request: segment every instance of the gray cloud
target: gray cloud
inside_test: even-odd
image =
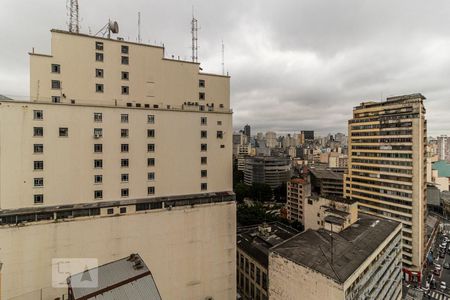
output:
[[[79,0],[83,32],[97,32],[109,18],[119,20],[123,38],[135,41],[137,34],[137,11],[142,12],[142,34],[144,42],[159,43],[164,42],[167,54],[190,58],[190,21],[193,4],[201,27],[199,34],[199,53],[202,66],[206,71],[221,73],[221,39],[225,42],[226,69],[232,77],[232,102],[235,128],[239,128],[248,123],[257,131],[273,130],[281,132],[293,132],[305,129],[313,129],[323,134],[345,130],[354,106],[365,100],[378,100],[382,97],[407,93],[421,92],[428,98],[426,102],[429,131],[433,135],[450,133],[449,79],[450,75],[450,3],[446,0],[427,2],[418,0],[380,1],[356,0],[300,0],[270,1],[266,0],[220,1],[197,0],[190,2],[170,0],[163,1],[147,0],[123,1],[99,0],[93,1]],[[66,8],[62,1],[47,0],[33,1],[2,0],[0,6],[0,54],[0,93],[16,96],[28,95],[28,53],[33,46],[39,52],[50,52],[50,28],[66,28]]]

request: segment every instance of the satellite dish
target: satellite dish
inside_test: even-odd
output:
[[[112,33],[117,34],[119,31],[119,27],[117,22],[115,21],[110,21],[109,24],[109,29]]]

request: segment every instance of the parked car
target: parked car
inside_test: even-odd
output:
[[[440,289],[443,290],[447,289],[446,288],[446,282],[445,281],[441,281],[440,285]]]

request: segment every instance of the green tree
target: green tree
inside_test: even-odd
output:
[[[253,200],[261,202],[268,201],[272,200],[273,194],[272,190],[270,186],[264,183],[253,183],[251,189],[251,196]]]
[[[274,197],[277,202],[281,202],[282,203],[286,202],[287,192],[287,185],[286,183],[282,183],[282,184],[273,190]]]
[[[243,183],[237,183],[234,188],[234,191],[236,195],[236,200],[241,203],[242,201],[243,203],[244,198],[252,196],[251,195],[251,188]]]

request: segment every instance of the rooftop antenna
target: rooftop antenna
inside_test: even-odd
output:
[[[138,43],[141,43],[141,14],[142,13],[138,12]]]
[[[198,22],[194,15],[194,6],[192,9],[191,34],[192,34],[192,62],[198,62]]]
[[[225,47],[222,39],[222,75],[225,75],[225,57],[224,55],[225,51]]]
[[[69,2],[69,32],[79,33],[79,9],[78,0],[68,0]]]

